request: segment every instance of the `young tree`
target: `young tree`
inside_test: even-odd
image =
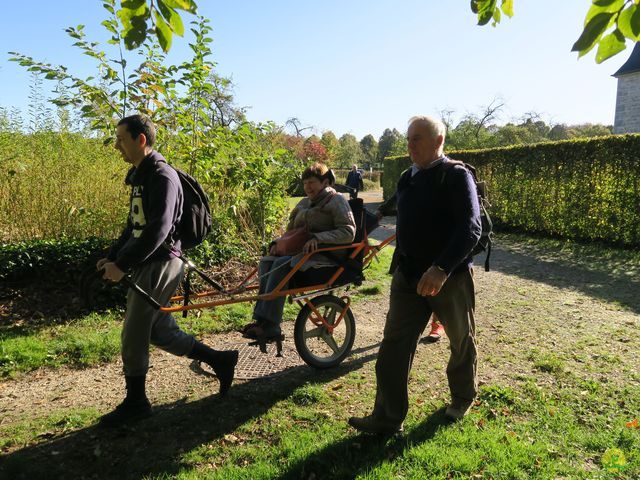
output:
[[[392,130],[387,128],[384,131],[378,142],[378,153],[377,157],[379,165],[381,165],[385,157],[396,155],[407,154],[407,144],[406,137],[395,128]]]
[[[374,165],[376,161],[378,153],[378,143],[372,135],[368,134],[360,140],[360,145],[366,162],[368,167],[370,167]]]
[[[332,164],[334,163],[338,155],[339,146],[340,146],[338,139],[332,131],[324,131],[320,141],[322,145],[323,145],[327,152],[327,163]]]
[[[339,142],[340,146],[339,147],[336,163],[339,168],[349,169],[354,164],[361,164],[363,159],[363,154],[359,144],[355,136],[351,134],[345,134],[340,137]]]

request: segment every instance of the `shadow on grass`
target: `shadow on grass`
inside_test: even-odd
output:
[[[536,243],[518,243],[517,239],[508,239],[501,245],[500,240],[494,247],[491,258],[491,268],[496,271],[547,284],[559,288],[578,291],[595,298],[615,303],[636,313],[640,313],[640,298],[637,294],[640,289],[640,262],[638,255],[631,252],[602,247],[602,255],[598,255],[598,246],[583,246],[576,244],[570,249],[549,247]],[[484,260],[484,256],[480,255],[477,264]]]
[[[377,354],[376,344],[353,351],[364,355],[346,362],[334,369],[319,372],[306,366],[295,367],[279,377],[260,379],[234,386],[225,400],[216,395],[188,403],[182,400],[155,408],[153,417],[128,429],[102,429],[92,426],[50,438],[43,436],[45,440],[0,457],[0,479],[11,479],[15,480],[40,478],[55,479],[61,478],[136,479],[149,475],[176,474],[181,468],[181,456],[192,449],[220,438],[247,422],[266,413],[274,404],[287,398],[299,387],[305,383],[326,383],[360,368],[366,363],[375,359]]]
[[[440,428],[450,425],[451,421],[444,416],[445,409],[443,408],[434,412],[421,423],[404,434],[390,437],[362,434],[346,438],[326,446],[322,449],[291,467],[278,478],[289,480],[295,480],[303,478],[332,479],[343,479],[353,478],[372,470],[386,461],[392,461],[402,456],[405,450],[415,445],[429,441]]]

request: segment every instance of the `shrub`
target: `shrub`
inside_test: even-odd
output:
[[[80,240],[65,239],[61,240],[37,240],[29,242],[22,242],[11,244],[0,244],[0,281],[25,280],[36,277],[43,278],[47,276],[58,277],[62,275],[69,275],[76,276],[85,268],[102,256],[109,245],[109,240],[94,238]]]
[[[113,238],[118,234],[126,218],[128,191],[123,182],[127,167],[113,147],[106,148],[97,139],[86,139],[78,134],[68,133],[40,132],[28,135],[16,132],[0,132],[0,242],[16,242],[34,239],[59,239],[66,238],[81,239],[91,237]]]

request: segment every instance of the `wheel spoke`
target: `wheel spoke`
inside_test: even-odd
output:
[[[324,316],[326,320],[329,325],[334,325],[336,316],[337,310],[334,306],[331,306],[326,308],[330,309],[328,316],[326,310]]]
[[[325,327],[324,326],[320,326],[315,328],[308,330],[304,332],[304,337],[305,339],[314,338],[320,338],[322,335],[323,331]]]
[[[325,341],[324,342],[333,350],[333,352],[337,354],[340,350],[334,338],[331,334],[327,333],[324,333],[321,338]]]

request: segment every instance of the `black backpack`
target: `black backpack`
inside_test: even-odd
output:
[[[179,177],[183,192],[183,208],[181,218],[176,230],[176,235],[181,241],[182,249],[190,249],[200,244],[211,231],[212,227],[212,220],[210,209],[208,196],[197,181],[190,175],[174,167]]]
[[[493,240],[492,235],[493,223],[488,212],[490,205],[487,198],[487,191],[486,182],[478,180],[475,167],[461,161],[449,159],[445,164],[446,166],[443,171],[441,182],[443,185],[448,167],[456,165],[462,166],[470,172],[475,183],[478,195],[478,201],[480,209],[481,225],[482,229],[480,238],[477,244],[472,251],[470,255],[474,256],[485,251],[487,252],[484,264],[485,272],[490,270],[489,262]]]

